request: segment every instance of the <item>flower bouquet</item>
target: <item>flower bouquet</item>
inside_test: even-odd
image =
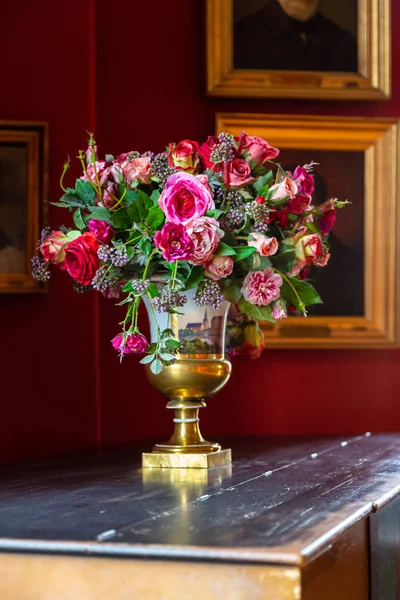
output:
[[[121,291],[124,295],[119,304],[126,306],[126,315],[112,344],[120,354],[144,354],[141,362],[149,365],[152,372],[156,375],[175,361],[181,345],[170,326],[158,327],[156,338],[150,345],[137,326],[140,301],[145,300],[155,319],[162,313],[172,316],[184,313],[188,290],[196,289],[194,300],[197,305],[217,310],[225,300],[234,304],[237,310],[251,318],[273,322],[286,317],[289,311],[299,311],[306,315],[306,306],[322,302],[308,278],[311,266],[324,267],[330,258],[327,236],[336,219],[336,210],[346,203],[333,199],[315,207],[312,202],[314,186],[313,162],[288,172],[276,161],[280,151],[262,139],[243,132],[238,139],[227,133],[208,138],[203,144],[188,140],[169,144],[165,151],[160,154],[132,152],[99,159],[95,139],[90,135],[88,150],[78,153],[83,173],[72,188],[63,186],[64,177],[69,167],[69,160],[64,166],[61,183],[64,194],[55,205],[72,211],[74,228],[60,227],[58,231],[44,230],[39,245],[40,256],[33,258],[33,276],[43,282],[49,278],[49,264],[58,265],[70,275],[78,292],[93,290],[117,299]]]

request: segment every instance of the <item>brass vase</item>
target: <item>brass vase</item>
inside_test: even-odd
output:
[[[197,306],[193,301],[195,290],[186,291],[187,302],[181,310],[184,314],[153,313],[149,305],[149,301],[145,300],[150,322],[151,340],[156,342],[158,326],[162,330],[166,328],[172,329],[177,340],[181,341],[181,348],[175,363],[163,369],[161,373],[157,375],[151,372],[149,365],[145,366],[147,377],[153,386],[170,399],[166,408],[174,410],[174,432],[169,441],[155,445],[152,452],[143,454],[143,467],[207,468],[231,463],[231,449],[222,450],[219,443],[206,441],[201,434],[199,426],[199,409],[206,406],[205,400],[220,390],[227,382],[231,373],[231,363],[225,356],[225,329],[229,303],[225,302],[218,310]]]

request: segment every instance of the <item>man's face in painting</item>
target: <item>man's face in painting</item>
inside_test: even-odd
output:
[[[320,0],[278,0],[281,7],[288,16],[297,20],[302,21],[307,21],[313,17],[317,13],[320,4]]]

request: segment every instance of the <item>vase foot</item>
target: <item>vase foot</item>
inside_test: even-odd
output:
[[[157,451],[142,454],[142,468],[197,468],[204,469],[231,464],[232,461],[230,448],[218,451],[189,453],[176,453]]]

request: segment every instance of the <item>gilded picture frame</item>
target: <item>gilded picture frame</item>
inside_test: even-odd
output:
[[[49,139],[47,122],[20,122],[0,121],[0,293],[41,293],[47,290],[46,286],[31,277],[31,258],[37,254],[37,243],[42,229],[47,223],[48,177],[48,151]]]
[[[234,68],[234,0],[207,0],[206,35],[207,57],[207,93],[212,96],[260,98],[291,98],[347,100],[384,100],[389,98],[391,93],[390,38],[390,0],[349,0],[356,3],[355,42],[357,50],[356,62],[358,66],[356,72],[311,70],[297,70],[291,68],[291,62],[285,66],[285,70],[252,68]],[[275,46],[272,40],[269,55],[273,55]],[[294,51],[291,56],[297,56]]]
[[[329,175],[332,190],[353,189],[352,197],[347,198],[354,203],[340,211],[332,234],[343,231],[347,237],[361,240],[362,272],[358,274],[358,264],[353,261],[354,252],[351,247],[349,254],[338,252],[336,270],[339,274],[339,281],[348,283],[332,286],[332,294],[323,294],[332,314],[301,316],[290,316],[276,325],[262,324],[269,348],[371,348],[398,347],[400,343],[400,265],[399,242],[400,212],[398,208],[399,196],[399,121],[391,119],[241,114],[218,114],[216,118],[217,133],[229,132],[237,137],[243,129],[248,134],[262,137],[281,150],[280,160],[284,166],[285,152],[290,156],[308,156],[310,160],[317,160],[321,154],[321,167],[315,167],[316,174],[322,167],[322,160],[326,157],[332,166]],[[363,301],[353,303],[355,314],[346,314],[348,304],[339,300],[338,305],[345,307],[335,313],[335,298],[356,299],[359,282]],[[327,281],[335,282],[333,269],[329,263],[323,270]],[[352,290],[353,274],[359,275]],[[332,247],[332,261],[336,253]],[[361,165],[357,174],[356,164]]]

